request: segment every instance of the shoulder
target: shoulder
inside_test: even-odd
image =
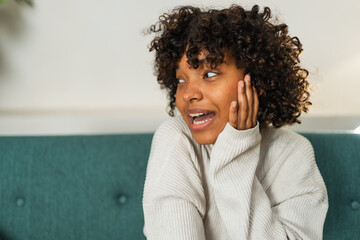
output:
[[[152,151],[158,150],[167,152],[168,151],[174,152],[174,150],[179,151],[192,152],[194,147],[198,145],[192,137],[192,135],[187,125],[181,116],[176,116],[162,123],[157,129],[154,134],[151,147]]]
[[[160,125],[156,130],[154,134],[153,140],[153,144],[158,141],[165,143],[173,143],[185,138],[188,139],[192,139],[190,130],[188,128],[185,122],[181,116],[175,116],[168,120],[167,120]]]
[[[281,173],[287,175],[295,169],[303,168],[309,171],[316,166],[314,151],[310,141],[303,136],[295,132],[286,129],[269,127],[265,129],[261,129],[262,138],[260,146],[259,175],[262,180],[267,175],[266,181],[268,185],[273,181],[275,176],[279,175]]]
[[[284,199],[289,199],[302,194],[311,194],[314,198],[322,201],[327,198],[326,187],[316,163],[314,151],[312,146],[309,140],[303,136],[295,132],[285,129],[268,128],[264,130],[263,134],[265,147],[261,151],[263,159],[262,166],[266,176],[262,176],[262,184],[264,189],[271,197],[272,206],[284,201]]]
[[[156,135],[174,135],[184,134],[188,134],[189,130],[185,122],[181,116],[176,116],[165,121],[156,129],[155,134]]]
[[[286,129],[280,128],[279,128],[268,127],[261,130],[262,140],[262,145],[266,146],[269,148],[276,148],[280,150],[284,148],[289,149],[293,151],[299,152],[308,151],[312,152],[313,150],[312,146],[309,140],[303,136],[295,132]]]

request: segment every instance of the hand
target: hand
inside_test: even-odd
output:
[[[257,92],[255,88],[251,86],[250,75],[246,74],[243,80],[238,81],[238,97],[237,101],[232,101],[231,104],[229,114],[229,121],[230,125],[239,130],[244,130],[255,127],[256,125],[258,109],[259,105],[259,101]]]

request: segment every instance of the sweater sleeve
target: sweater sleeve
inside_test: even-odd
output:
[[[159,127],[155,133],[153,138],[144,187],[143,201],[144,221],[145,219],[144,233],[148,240],[166,240],[170,239],[179,240],[205,240],[205,235],[203,223],[203,219],[206,209],[205,204],[205,198],[199,168],[195,161],[196,155],[186,135],[179,128],[174,121],[169,121]]]
[[[217,207],[228,232],[230,239],[247,239],[251,240],[264,239],[313,239],[322,239],[323,226],[328,208],[327,191],[324,183],[316,164],[312,147],[309,141],[302,137],[298,136],[291,145],[295,147],[290,152],[280,148],[275,151],[278,155],[272,156],[280,159],[285,158],[283,164],[280,165],[273,182],[266,192],[255,173],[259,162],[261,137],[258,125],[251,129],[240,131],[234,128],[228,123],[218,138],[211,152],[210,171],[210,180],[214,193]],[[282,156],[282,152],[287,152],[286,156]]]

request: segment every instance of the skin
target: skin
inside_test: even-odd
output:
[[[180,60],[176,72],[176,77],[178,80],[178,86],[176,94],[176,105],[189,128],[195,141],[200,144],[213,144],[228,122],[233,127],[238,130],[245,130],[256,126],[256,122],[259,103],[258,94],[255,88],[251,86],[250,75],[245,73],[245,69],[236,67],[234,57],[225,51],[224,54],[224,63],[219,65],[213,69],[206,65],[206,59],[207,53],[204,49],[198,56],[199,66],[197,69],[192,68],[186,61],[188,60],[185,54]],[[193,131],[190,127],[190,123],[187,114],[187,109],[193,109],[200,108],[215,112],[216,114],[212,122],[206,129]]]

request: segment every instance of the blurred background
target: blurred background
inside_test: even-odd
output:
[[[167,100],[165,91],[160,90],[153,72],[153,53],[149,53],[148,46],[153,36],[143,35],[144,30],[157,21],[159,15],[179,5],[192,5],[217,8],[228,7],[234,2],[250,9],[255,3],[262,7],[269,6],[279,21],[287,23],[291,36],[299,36],[305,50],[301,56],[301,65],[310,71],[311,95],[312,106],[309,113],[301,115],[302,123],[289,128],[298,131],[356,131],[360,132],[360,32],[357,27],[360,22],[360,2],[355,0],[339,1],[324,0],[312,1],[308,0],[300,1],[278,0],[244,1],[210,0],[196,1],[154,0],[150,1],[142,0],[123,1],[113,0],[0,0],[0,135],[110,134],[121,133],[153,132],[165,120],[169,118],[166,111]]]

